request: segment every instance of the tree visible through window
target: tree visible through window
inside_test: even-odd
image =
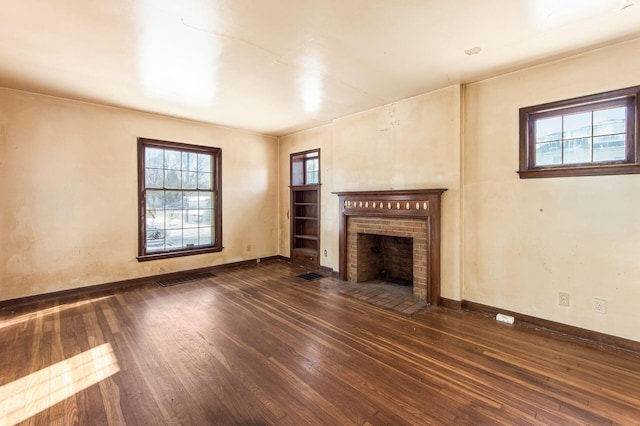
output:
[[[640,87],[627,89],[520,109],[520,178],[539,177],[640,173],[638,157],[637,135],[638,94]]]
[[[139,138],[140,231],[139,260],[144,260],[217,251],[221,250],[221,228],[220,171],[221,149]]]

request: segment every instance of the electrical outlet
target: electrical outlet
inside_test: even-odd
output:
[[[564,306],[566,307],[570,306],[570,297],[569,293],[560,292],[559,294],[558,303],[560,306]]]
[[[606,300],[602,299],[594,298],[593,301],[593,307],[594,311],[598,313],[605,314],[606,312]]]

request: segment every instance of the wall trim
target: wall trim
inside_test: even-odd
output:
[[[570,337],[587,341],[592,344],[603,345],[640,354],[640,342],[578,327],[552,321],[495,307],[474,302],[463,300],[459,302],[451,300],[447,302],[443,302],[443,306],[450,307],[446,304],[450,304],[452,309],[459,304],[463,310],[485,314],[495,315],[500,313],[512,316],[518,321],[564,334]]]
[[[132,279],[108,283],[88,286],[71,289],[0,301],[0,311],[20,307],[37,304],[37,303],[54,301],[63,301],[81,296],[102,293],[121,288],[134,286],[151,283],[156,281],[176,278],[185,276],[249,266],[253,266],[259,263],[268,263],[281,260],[288,261],[288,259],[277,255],[268,257],[235,262],[169,273],[136,278]]]
[[[462,301],[454,300],[441,297],[440,300],[440,305],[446,308],[452,309],[455,310],[462,310]]]

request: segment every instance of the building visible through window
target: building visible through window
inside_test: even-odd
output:
[[[638,111],[638,97],[639,87],[627,89],[520,109],[520,177],[540,177],[640,173],[637,145],[638,141],[636,128]]]
[[[221,235],[220,164],[221,156],[220,149],[139,138],[140,227],[139,260],[201,253],[221,250]]]

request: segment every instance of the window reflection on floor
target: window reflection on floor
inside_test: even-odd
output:
[[[13,425],[25,420],[48,408],[117,373],[120,369],[110,344],[106,343],[33,373],[0,387],[0,425]]]

